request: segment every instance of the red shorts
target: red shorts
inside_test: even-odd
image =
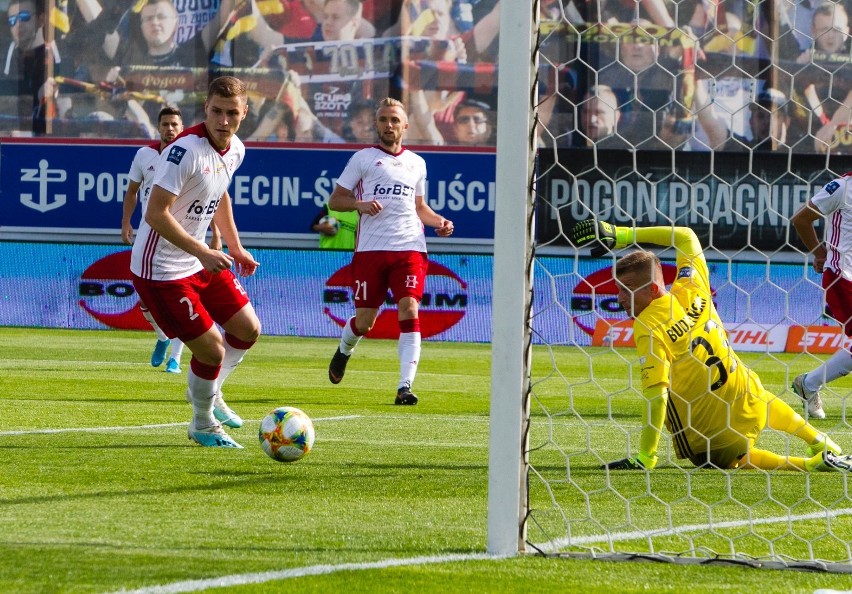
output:
[[[248,296],[236,276],[229,270],[214,275],[203,270],[185,278],[171,281],[154,281],[134,275],[133,282],[140,299],[149,309],[155,320],[165,334],[171,338],[179,338],[183,343],[197,338],[209,330],[215,322],[221,325],[229,320],[249,302]]]
[[[428,261],[425,253],[414,251],[370,251],[366,252],[355,252],[352,262],[353,288],[355,308],[378,308],[386,302],[388,290],[392,293],[394,303],[398,303],[403,297],[414,297],[419,303],[423,294]]]
[[[822,281],[826,294],[826,303],[831,317],[843,325],[844,329],[846,335],[852,337],[852,282],[835,273],[833,270],[826,268],[823,273]]]

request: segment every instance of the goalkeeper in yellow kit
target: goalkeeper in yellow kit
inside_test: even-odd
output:
[[[638,455],[604,465],[611,470],[654,468],[657,463],[657,450],[664,423],[671,434],[677,458],[690,459],[693,464],[724,469],[743,468],[797,470],[805,471],[826,470],[852,471],[852,456],[843,456],[839,446],[808,423],[786,403],[764,388],[757,374],[745,366],[730,346],[727,334],[713,304],[708,269],[699,241],[691,229],[683,227],[617,227],[605,222],[589,220],[576,224],[570,238],[576,247],[591,245],[593,256],[608,250],[643,243],[676,247],[677,274],[669,292],[666,288],[659,258],[652,252],[638,249],[617,260],[614,270],[619,302],[634,319],[634,336],[639,357],[643,397],[643,426]],[[804,458],[781,455],[756,447],[755,441],[766,426],[799,438],[809,444]]]

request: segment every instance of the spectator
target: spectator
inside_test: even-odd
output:
[[[669,29],[675,29],[677,25],[668,10],[666,0],[639,0],[635,2],[623,2],[619,0],[607,0],[600,3],[601,7],[600,22],[612,23],[616,22],[627,23],[642,19],[648,19],[654,23]]]
[[[395,37],[402,34],[411,35],[435,36],[439,31],[438,26],[443,27],[448,39],[460,39],[466,47],[466,57],[468,62],[489,61],[497,61],[497,46],[496,42],[499,31],[499,0],[447,0],[443,3],[432,0],[405,0],[398,21],[383,33],[385,37]],[[438,20],[436,24],[430,23]]]
[[[456,110],[465,96],[464,92],[435,89],[416,89],[410,91],[410,120],[409,139],[427,144],[445,144],[445,139],[454,140],[457,131],[453,125]],[[421,5],[422,10],[415,21],[404,30],[406,35],[428,36],[433,42],[428,52],[431,59],[438,62],[464,64],[468,62],[468,46],[458,34],[459,28],[452,18],[452,0],[429,0]]]
[[[800,52],[805,52],[811,49],[813,45],[812,29],[813,17],[815,9],[823,0],[798,0],[794,2],[779,2],[780,10],[784,12],[784,19],[789,25],[798,44]]]
[[[282,11],[266,15],[266,20],[272,29],[282,34],[284,42],[291,43],[311,41],[318,26],[318,22],[303,0],[279,0]],[[322,13],[320,5],[318,15]]]
[[[18,119],[16,129],[26,134],[44,134],[47,129],[47,122],[50,117],[60,116],[71,107],[67,98],[59,99],[56,82],[47,76],[47,64],[49,59],[54,73],[58,75],[63,73],[63,64],[57,45],[53,43],[48,54],[44,38],[45,15],[43,2],[33,0],[10,0],[7,11],[7,20],[12,40],[7,49],[3,65],[2,78],[8,95],[16,98],[16,107],[10,110]]]
[[[849,20],[847,11],[841,3],[824,2],[814,7],[811,31],[813,38],[813,46],[801,54],[797,61],[803,64],[811,64],[797,74],[797,79],[807,81],[800,86],[809,110],[803,118],[815,118],[819,123],[810,125],[813,130],[830,123],[831,117],[827,111],[833,111],[831,106],[843,100],[843,96],[849,87],[847,77],[843,76],[843,68],[849,68],[849,53],[848,49],[849,31]],[[807,127],[807,122],[803,122],[803,127]]]
[[[769,151],[790,150],[787,136],[790,123],[790,119],[788,101],[783,92],[773,88],[767,88],[758,95],[751,109],[750,126],[753,138],[752,149],[760,151]]]
[[[343,143],[344,139],[324,125],[312,111],[303,96],[299,76],[293,72],[288,72],[287,77],[276,99],[268,102],[269,106],[264,106],[264,112],[256,128],[247,139],[251,140],[266,140],[335,143]]]
[[[315,36],[316,40],[331,41],[352,40],[360,38],[369,38],[375,36],[375,30],[370,23],[363,19],[361,0],[325,0],[322,11],[322,17]]]
[[[850,90],[841,104],[835,109],[831,118],[826,118],[824,124],[819,128],[814,136],[814,148],[817,153],[826,153],[847,155],[852,153],[852,132],[849,127],[852,123],[852,90]]]
[[[357,227],[360,214],[356,211],[346,211],[346,212],[330,210],[327,204],[322,207],[313,220],[311,226],[311,230],[319,234],[319,246],[323,249],[347,250],[354,251]]]
[[[199,48],[197,43],[178,43],[177,36],[178,13],[171,0],[149,0],[143,7],[140,12],[141,33],[145,43],[145,48],[137,48],[130,44],[120,62],[135,65],[166,66],[194,66],[204,54],[204,47]]]
[[[358,102],[350,105],[347,120],[343,127],[343,138],[346,142],[364,144],[374,144],[377,139],[375,127],[375,109],[371,103],[367,102]]]
[[[659,129],[663,137],[670,128],[662,126],[675,103],[675,91],[676,79],[674,73],[680,69],[680,64],[666,57],[659,56],[658,45],[651,33],[654,27],[650,21],[641,20],[636,22],[632,32],[621,37],[618,46],[618,60],[608,64],[598,72],[599,84],[611,87],[618,100],[620,115],[619,130],[626,140],[635,146],[643,148],[659,148],[665,143],[674,146],[657,135]]]
[[[375,28],[371,22],[364,17],[362,4],[360,0],[342,0],[348,5],[348,9],[340,6],[331,9],[336,12],[342,10],[341,16],[349,13],[353,19],[356,12],[358,22],[353,39],[362,39],[375,37],[376,33]],[[313,41],[329,40],[324,35],[322,24],[325,19],[326,4],[328,4],[330,0],[302,0],[303,6],[311,15],[314,20],[317,24],[312,37]]]
[[[726,138],[739,137],[751,143],[753,135],[749,124],[750,106],[753,98],[763,90],[764,82],[746,74],[741,70],[726,68],[716,76],[696,80],[696,104],[698,100],[698,94],[702,92],[707,99],[704,109],[711,110],[704,116],[711,116],[724,125]],[[706,53],[722,54],[719,59],[719,63],[726,64],[735,57],[757,50],[752,37],[744,35],[741,20],[729,11],[726,15],[726,28],[724,32],[716,34],[703,48]],[[702,124],[697,129],[692,145],[693,150],[706,150],[718,147],[720,139],[711,137]]]
[[[495,127],[493,123],[492,111],[489,105],[483,102],[471,99],[466,99],[458,104],[454,112],[453,120],[454,144],[472,146],[495,145]]]
[[[767,151],[790,150],[786,140],[790,121],[787,98],[780,90],[768,88],[758,94],[750,108],[748,137],[735,134],[731,134],[724,120],[718,118],[712,109],[703,87],[696,89],[696,105],[698,118],[709,139],[709,147],[714,150],[748,150]]]
[[[228,42],[241,38],[241,10],[251,9],[251,27],[246,27],[248,36],[255,47],[265,48],[283,44],[283,36],[270,28],[257,7],[255,0],[250,0],[248,5],[238,5],[236,0],[222,0],[217,14],[201,30],[183,42],[179,41],[178,32],[179,12],[171,0],[146,0],[139,10],[138,19],[126,14],[114,30],[107,32],[103,48],[107,58],[120,65],[176,66],[191,67],[208,64],[210,55],[214,56],[214,62],[223,66],[233,66],[235,54],[242,53],[230,48]],[[256,51],[253,57],[243,58],[252,64],[256,62],[260,51]],[[118,33],[120,37],[119,43],[108,43],[110,37]]]
[[[813,46],[802,53],[798,60],[802,64],[810,61],[831,60],[833,56],[848,54],[849,28],[849,19],[847,11],[843,4],[839,2],[823,2],[814,9],[812,20],[811,32],[813,39]]]
[[[603,149],[629,149],[633,146],[616,132],[621,117],[621,113],[616,95],[610,87],[602,85],[595,85],[588,90],[584,99],[578,107],[580,127],[575,140],[575,146],[593,146]]]

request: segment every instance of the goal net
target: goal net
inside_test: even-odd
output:
[[[667,3],[670,13],[656,11],[657,3],[585,3],[586,15],[567,2],[532,2],[532,10],[507,7],[501,19],[500,74],[529,83],[522,91],[501,85],[499,97],[491,452],[489,486],[489,551],[619,558],[649,557],[693,563],[715,560],[773,567],[805,567],[852,573],[852,497],[848,473],[703,469],[676,457],[670,434],[664,432],[655,471],[607,471],[602,464],[637,454],[642,423],[642,387],[630,320],[618,302],[611,267],[624,250],[600,258],[570,244],[567,231],[579,220],[596,219],[627,227],[687,226],[697,233],[708,261],[713,299],[733,347],[769,390],[800,412],[803,404],[790,389],[791,380],[848,343],[839,325],[826,314],[821,280],[788,220],[820,187],[848,170],[852,84],[848,27],[833,55],[820,24],[846,18],[843,2],[802,15],[800,2],[710,3]],[[843,377],[822,389],[828,418],[811,422],[852,453],[852,431],[847,414],[850,382]],[[767,428],[759,435],[759,445],[780,455],[805,456],[804,442]],[[675,250],[659,248],[667,284],[675,278]]]

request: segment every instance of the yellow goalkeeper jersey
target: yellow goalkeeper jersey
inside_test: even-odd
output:
[[[669,387],[665,423],[672,436],[678,458],[690,458],[697,454],[728,447],[747,438],[755,439],[763,427],[766,419],[764,389],[758,376],[744,365],[729,344],[728,337],[712,301],[708,268],[699,244],[696,240],[679,242],[676,278],[669,293],[655,300],[639,314],[634,324],[634,335],[640,360],[642,388],[663,384]]]

